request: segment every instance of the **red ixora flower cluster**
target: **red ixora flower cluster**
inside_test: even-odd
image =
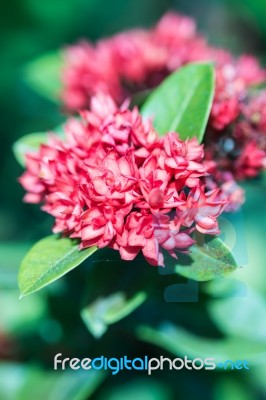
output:
[[[160,139],[149,120],[144,122],[136,107],[130,111],[125,103],[119,109],[110,97],[102,94],[92,98],[91,109],[81,112],[81,119],[70,119],[65,128],[65,141],[51,134],[48,144],[42,144],[38,152],[26,155],[26,171],[20,178],[20,182],[27,191],[24,201],[32,203],[44,202],[42,209],[55,217],[54,233],[59,232],[71,237],[80,239],[82,248],[95,245],[100,248],[108,246],[119,251],[122,259],[131,260],[141,251],[148,262],[153,265],[164,265],[163,249],[176,258],[176,252],[185,252],[194,242],[190,235],[193,230],[208,234],[219,234],[217,219],[228,201],[220,198],[219,190],[206,191],[205,182],[207,168],[202,162],[204,154],[203,145],[199,145],[196,139],[181,141],[177,133],[171,132]]]
[[[65,50],[65,65],[62,72],[63,91],[62,98],[66,108],[71,111],[77,111],[87,106],[92,95],[100,91],[110,94],[114,99],[120,103],[135,93],[150,88],[156,87],[168,74],[189,63],[199,61],[213,62],[216,70],[216,90],[205,141],[207,149],[207,161],[216,160],[215,166],[212,161],[212,172],[214,176],[213,185],[219,186],[224,183],[226,188],[238,193],[233,196],[237,205],[243,201],[243,194],[234,181],[256,176],[265,166],[265,138],[266,134],[265,113],[265,103],[266,91],[262,91],[261,100],[249,96],[249,88],[266,80],[266,71],[262,69],[254,57],[247,55],[235,58],[227,51],[215,48],[207,43],[205,39],[197,32],[195,23],[192,19],[173,13],[167,13],[155,26],[149,30],[138,29],[118,34],[112,37],[98,41],[95,45],[84,41]]]

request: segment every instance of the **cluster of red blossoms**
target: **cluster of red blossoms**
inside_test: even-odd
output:
[[[266,129],[265,118],[266,90],[258,97],[250,95],[250,88],[265,81],[266,77],[266,71],[262,69],[254,57],[246,55],[236,59],[229,52],[210,46],[202,36],[198,34],[194,21],[189,18],[173,13],[168,13],[150,30],[134,30],[118,34],[112,37],[99,41],[94,45],[85,41],[69,48],[65,52],[65,66],[62,72],[62,79],[64,87],[62,95],[63,102],[68,110],[75,111],[87,107],[91,96],[100,91],[109,94],[120,104],[127,98],[142,90],[155,87],[169,74],[182,66],[192,62],[203,61],[210,61],[214,63],[216,71],[216,90],[206,135],[205,143],[207,148],[206,159],[210,166],[215,178],[211,183],[218,186],[225,184],[227,195],[234,192],[235,203],[241,203],[243,199],[243,194],[234,181],[241,179],[257,176],[265,164],[265,145]]]
[[[119,251],[122,259],[133,260],[140,251],[151,265],[164,265],[163,249],[176,258],[176,252],[186,252],[194,242],[190,235],[193,230],[208,234],[219,234],[217,219],[228,201],[220,198],[219,190],[206,191],[207,168],[202,162],[204,155],[203,145],[199,145],[196,139],[181,141],[177,133],[171,132],[160,139],[150,121],[143,121],[136,107],[130,111],[125,103],[119,108],[110,97],[102,94],[92,98],[90,110],[81,112],[81,119],[70,119],[65,127],[65,139],[61,140],[58,136],[51,135],[47,144],[42,144],[38,152],[26,155],[26,171],[20,178],[20,182],[27,191],[25,201],[33,203],[43,202],[42,209],[55,217],[54,233],[59,232],[71,237],[80,239],[82,249],[95,245],[100,248],[108,246]]]

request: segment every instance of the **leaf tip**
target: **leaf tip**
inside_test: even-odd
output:
[[[21,293],[20,292],[19,300],[22,300],[23,297],[25,297],[25,294]]]

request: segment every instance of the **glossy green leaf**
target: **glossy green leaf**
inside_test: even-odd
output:
[[[96,246],[83,250],[79,250],[79,246],[76,241],[66,238],[59,238],[55,235],[51,235],[41,240],[34,245],[23,260],[21,264],[18,278],[21,297],[34,292],[53,282],[73,269],[80,264],[97,250]]]
[[[219,238],[207,235],[203,235],[198,233],[195,236],[196,242],[190,249],[190,254],[179,254],[177,263],[174,259],[167,259],[166,267],[172,269],[177,273],[185,277],[199,281],[206,281],[223,277],[237,268],[236,263],[232,254],[228,248]]]
[[[117,292],[105,298],[100,298],[95,301],[90,305],[81,311],[81,316],[89,331],[97,338],[101,337],[105,333],[108,328],[108,326],[115,323],[129,315],[145,301],[147,296],[145,292],[139,292],[135,294],[131,299],[127,299],[125,293],[121,292]]]
[[[62,124],[48,132],[41,132],[28,134],[22,137],[15,142],[13,146],[13,151],[16,158],[19,163],[22,167],[25,167],[25,154],[30,153],[37,152],[40,147],[41,143],[47,143],[49,135],[50,134],[54,133],[63,138],[64,136],[64,125]]]
[[[140,339],[158,346],[165,350],[166,350],[175,355],[182,356],[199,357],[203,358],[208,357],[214,357],[218,361],[224,362],[229,359],[234,361],[246,359],[246,360],[254,365],[264,363],[266,355],[266,350],[265,343],[258,342],[254,339],[247,339],[236,337],[229,337],[222,339],[214,339],[198,336],[180,327],[167,322],[162,324],[156,329],[146,326],[142,326],[137,329],[137,334]]]
[[[63,55],[59,52],[52,53],[46,54],[33,61],[28,64],[25,70],[25,79],[28,85],[35,91],[42,96],[54,102],[59,102],[60,98],[60,93],[62,88],[62,84],[60,78],[61,71],[63,66]]]
[[[214,93],[214,68],[212,64],[205,64],[195,63],[184,67],[172,74],[167,78],[155,89],[141,108],[141,112],[144,117],[152,117],[155,127],[161,136],[170,131],[177,131],[180,135],[181,139],[191,138],[196,136],[200,142],[202,141],[210,112]]]

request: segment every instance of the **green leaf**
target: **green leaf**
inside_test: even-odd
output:
[[[76,267],[97,250],[96,246],[80,251],[77,242],[68,238],[59,238],[55,235],[51,235],[41,240],[35,244],[22,261],[18,279],[21,296],[22,297],[36,291],[53,282]]]
[[[196,280],[197,281],[206,281],[223,277],[237,268],[236,263],[232,254],[228,248],[219,238],[207,235],[197,233],[195,236],[196,242],[190,249],[190,253],[178,255],[178,263],[173,259],[167,259],[166,267],[172,269],[177,273],[187,278]]]
[[[22,167],[25,167],[25,154],[30,153],[37,152],[40,147],[41,143],[47,143],[49,135],[49,133],[55,133],[59,136],[63,138],[64,136],[64,124],[61,124],[49,132],[41,132],[28,134],[22,137],[15,142],[13,146],[13,151],[16,158],[19,163]]]
[[[131,299],[127,300],[125,293],[121,292],[118,292],[104,298],[100,298],[95,301],[89,306],[85,308],[81,311],[81,316],[89,331],[97,338],[101,337],[105,333],[108,328],[108,326],[115,323],[129,315],[145,301],[147,296],[145,292],[139,292],[134,295]]]
[[[60,93],[62,89],[62,84],[60,79],[61,71],[63,67],[63,55],[59,52],[52,53],[46,54],[31,62],[26,66],[25,73],[25,79],[28,85],[35,91],[40,95],[54,102],[59,102],[60,98]]]
[[[158,346],[175,355],[182,356],[199,357],[203,358],[208,357],[214,357],[218,361],[224,362],[229,359],[233,360],[233,361],[246,359],[249,362],[255,365],[265,363],[266,351],[265,343],[261,343],[253,339],[247,339],[236,337],[230,337],[222,339],[214,339],[198,336],[178,326],[175,326],[171,323],[165,322],[156,329],[146,326],[142,326],[137,329],[137,335],[140,339]]]
[[[212,64],[205,64],[195,63],[182,68],[165,79],[160,86],[155,89],[141,108],[141,112],[144,117],[153,117],[154,125],[160,135],[164,136],[167,132],[174,131],[180,134],[181,139],[191,138],[196,136],[200,142],[202,141],[210,112],[212,104],[214,92],[214,68]]]

